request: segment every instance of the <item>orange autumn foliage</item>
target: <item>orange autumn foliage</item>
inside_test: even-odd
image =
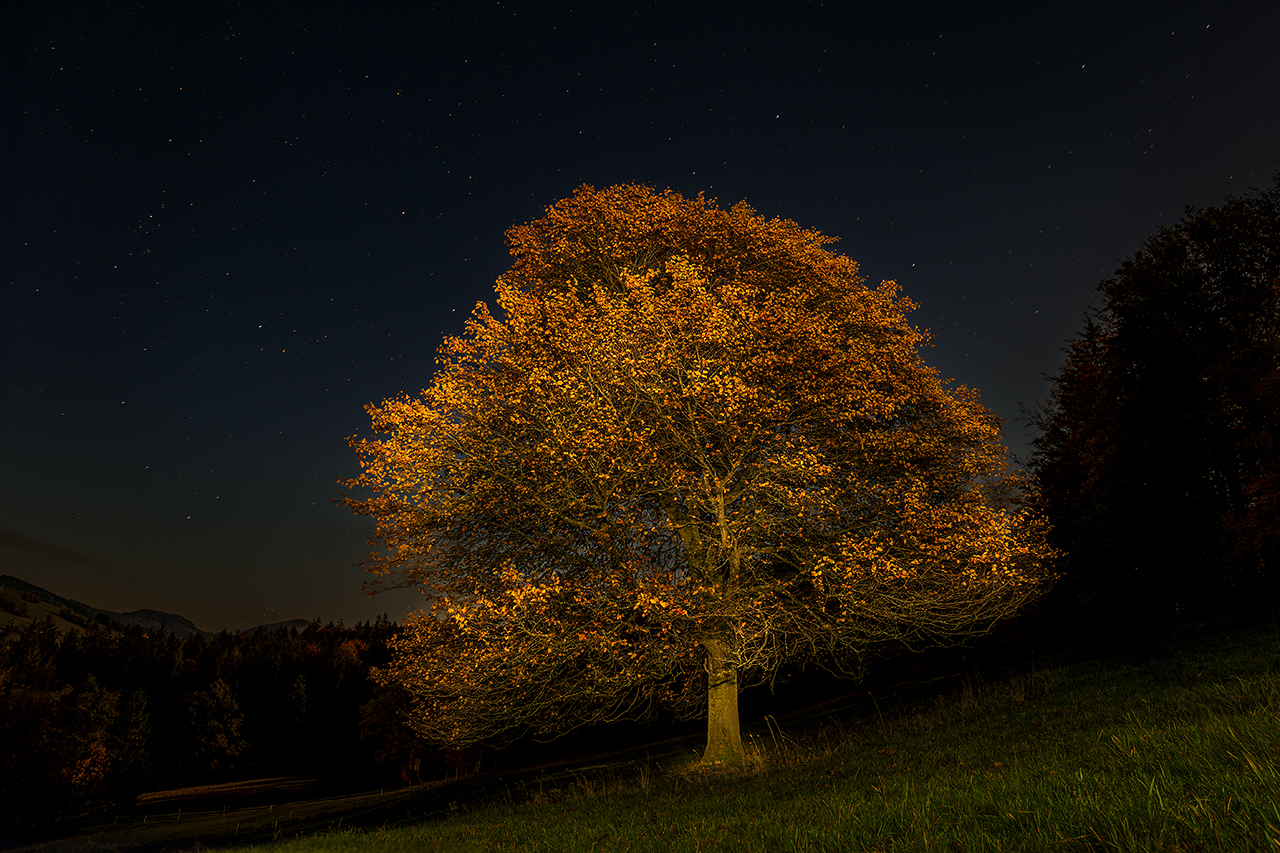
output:
[[[537,221],[507,232],[515,263],[495,286],[500,317],[479,303],[462,336],[445,339],[432,386],[421,393],[369,406],[376,439],[351,438],[364,472],[346,485],[370,493],[347,504],[374,519],[379,546],[367,568],[383,582],[419,587],[429,603],[395,640],[396,662],[382,676],[405,687],[418,700],[415,728],[432,739],[458,745],[527,732],[550,737],[582,724],[633,717],[661,702],[692,715],[710,706],[708,761],[739,758],[736,702],[739,687],[770,680],[786,662],[812,663],[855,676],[869,648],[887,641],[933,642],[983,631],[1044,590],[1051,556],[1040,522],[1008,504],[1007,452],[999,445],[998,422],[966,387],[947,387],[918,355],[927,338],[904,319],[913,305],[891,281],[868,287],[855,262],[826,248],[833,239],[784,220],[765,220],[743,203],[723,212],[706,200],[623,185],[602,191],[584,186]]]

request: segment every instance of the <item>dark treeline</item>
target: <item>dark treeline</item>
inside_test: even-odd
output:
[[[139,792],[263,776],[297,775],[377,786],[396,778],[407,780],[426,750],[403,722],[400,698],[372,682],[369,668],[384,663],[387,640],[398,628],[384,619],[351,627],[315,622],[305,630],[285,629],[179,637],[135,627],[120,631],[83,619],[83,630],[60,632],[50,617],[7,630],[0,639],[0,825],[16,828],[37,826],[68,816],[131,803]]]
[[[1092,314],[1053,380],[1049,402],[1030,418],[1040,431],[1031,463],[1057,546],[1068,554],[1053,604],[1083,624],[1145,630],[1159,625],[1274,606],[1280,571],[1280,172],[1274,186],[1204,209],[1193,209],[1175,226],[1161,228],[1100,287],[1104,305]]]

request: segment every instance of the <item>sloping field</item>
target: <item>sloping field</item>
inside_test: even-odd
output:
[[[656,779],[694,764],[706,735],[695,727],[692,734],[587,754],[569,755],[538,764],[406,787],[352,793],[335,791],[316,780],[293,777],[267,778],[146,793],[139,797],[135,809],[104,820],[71,822],[59,828],[59,839],[0,842],[1,846],[42,853],[71,853],[77,851],[183,850],[243,843],[255,844],[349,828],[403,825],[514,801],[556,802],[575,796],[578,791],[603,789],[619,778]],[[871,715],[953,689],[956,676],[921,680],[859,691],[744,727],[744,737],[759,743],[778,743],[784,726],[788,731],[832,715]]]
[[[934,850],[1280,850],[1280,630],[1271,619],[1168,634],[1156,655],[1069,654],[1025,668],[912,682],[854,694],[744,728],[750,761],[740,772],[706,774],[693,766],[700,735],[498,773],[493,772],[398,790],[326,795],[314,781],[287,778],[160,792],[141,798],[137,814],[94,825],[68,826],[66,837],[26,846],[28,851],[191,851],[216,847],[265,848],[275,853],[395,853],[406,850]]]

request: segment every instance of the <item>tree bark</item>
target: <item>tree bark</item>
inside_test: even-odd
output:
[[[744,762],[744,753],[739,728],[737,666],[731,661],[727,644],[715,639],[704,639],[700,642],[707,649],[708,657],[706,665],[709,677],[708,692],[708,732],[706,749],[702,758],[702,764],[726,764],[735,765]]]

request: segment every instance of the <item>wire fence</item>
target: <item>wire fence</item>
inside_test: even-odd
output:
[[[174,823],[212,818],[224,819],[229,817],[249,819],[260,815],[279,822],[290,821],[301,818],[314,818],[318,812],[353,809],[361,806],[386,802],[390,798],[403,798],[422,790],[430,785],[415,785],[406,788],[349,793],[262,805],[232,807],[228,805],[218,809],[187,809],[179,808],[174,811],[151,812],[135,815],[116,815],[110,826],[120,826]]]

